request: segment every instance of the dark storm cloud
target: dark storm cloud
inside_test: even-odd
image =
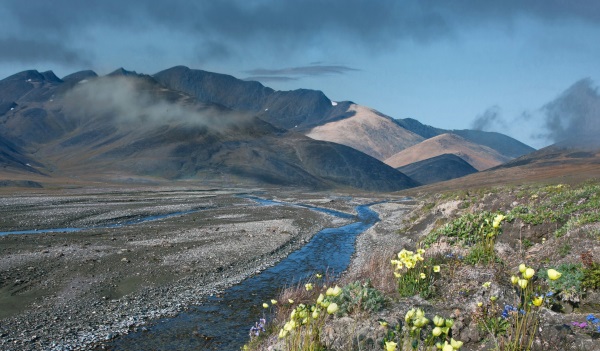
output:
[[[501,116],[501,109],[497,106],[492,106],[483,113],[477,116],[471,125],[472,129],[483,131],[489,131],[493,129],[496,125],[505,126],[506,124]]]
[[[293,1],[262,0],[256,1],[237,0],[203,1],[181,0],[105,0],[101,1],[41,0],[4,0],[2,14],[16,23],[18,32],[26,38],[47,38],[51,35],[54,39],[87,41],[81,36],[85,29],[106,26],[128,33],[141,33],[150,28],[166,29],[175,33],[183,33],[195,39],[190,45],[198,47],[202,54],[201,60],[215,60],[249,54],[259,50],[268,50],[268,54],[292,55],[309,47],[329,47],[333,44],[350,45],[354,47],[382,52],[391,48],[399,41],[406,39],[425,43],[456,34],[457,30],[465,26],[498,22],[510,23],[519,16],[531,16],[547,21],[571,19],[600,24],[600,2],[585,1],[533,0],[528,1],[516,0],[491,1],[471,0],[440,1],[436,0],[384,0],[375,2],[363,0],[315,0]]]
[[[545,105],[542,109],[545,120],[544,120],[547,133],[542,133],[547,139],[553,142],[557,142],[567,140],[574,140],[591,137],[599,141],[600,127],[600,95],[590,79],[583,79],[572,86],[551,102]]]
[[[63,43],[46,40],[11,38],[0,38],[0,46],[2,49],[2,53],[0,56],[0,62],[15,62],[34,63],[42,61],[51,61],[69,64],[76,63],[86,64],[89,61],[85,55],[73,49],[64,46]]]

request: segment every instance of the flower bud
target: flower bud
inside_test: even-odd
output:
[[[385,344],[385,350],[388,351],[395,351],[398,344],[393,341],[387,341]]]
[[[333,314],[337,312],[338,310],[339,309],[337,304],[335,303],[331,303],[327,308],[327,313],[329,314]]]
[[[456,350],[460,349],[461,346],[462,348],[463,342],[461,341],[457,341],[452,338],[451,339],[451,345],[454,350]]]
[[[523,263],[519,265],[519,270],[522,274],[523,273],[525,272],[527,268],[525,264],[523,264]]]
[[[560,278],[562,274],[559,272],[553,269],[549,269],[547,273],[550,280],[556,280]]]
[[[405,321],[408,323],[414,316],[416,311],[413,307],[413,309],[408,310],[405,316]]]
[[[535,274],[535,270],[531,268],[527,268],[525,272],[523,273],[523,277],[526,279],[531,279],[534,275]]]
[[[316,304],[322,304],[322,303],[324,299],[324,295],[321,293],[318,298],[316,302],[318,303]]]
[[[432,334],[432,335],[437,337],[438,336],[442,334],[442,329],[438,326],[434,328],[433,327]]]
[[[519,279],[518,284],[522,289],[525,289],[526,288],[528,284],[528,280],[524,279]]]

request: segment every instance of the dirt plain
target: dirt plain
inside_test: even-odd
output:
[[[12,191],[3,188],[0,194],[0,232],[38,229],[37,233],[0,235],[0,350],[65,350],[88,349],[94,344],[134,330],[157,318],[174,315],[191,305],[201,303],[202,299],[266,268],[301,246],[322,228],[342,225],[348,222],[295,205],[259,206],[256,202],[238,195],[249,190],[184,189],[179,188],[81,189],[36,189]],[[286,202],[317,205],[351,213],[357,204],[373,201],[372,197],[358,198],[342,197],[324,193],[285,193],[270,191],[259,196]],[[42,232],[51,228],[89,228],[81,231],[60,230],[53,232]],[[161,215],[166,217],[148,221],[142,218]]]

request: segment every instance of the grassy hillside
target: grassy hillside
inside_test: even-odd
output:
[[[336,282],[314,276],[305,286],[294,287],[282,292],[274,319],[250,341],[248,348],[259,350],[437,350],[436,343],[444,350],[599,350],[600,331],[600,179],[569,185],[563,184],[487,187],[475,191],[461,190],[420,194],[415,205],[383,204],[373,207],[380,212],[382,221],[359,239],[357,257],[343,279]]]

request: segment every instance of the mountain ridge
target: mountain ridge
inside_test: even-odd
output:
[[[166,87],[153,77],[120,69],[104,77],[95,77],[89,72],[65,81],[58,81],[49,74],[45,75],[28,72],[8,82],[26,83],[19,95],[0,88],[0,101],[15,99],[16,106],[0,116],[0,122],[6,126],[0,132],[0,138],[21,148],[24,152],[18,156],[44,162],[30,163],[39,171],[53,177],[67,176],[93,180],[140,177],[153,177],[168,180],[193,180],[205,182],[222,182],[224,177],[239,184],[294,185],[317,189],[345,187],[376,191],[391,191],[419,185],[407,176],[375,159],[352,148],[337,144],[313,140],[302,135],[278,128],[248,112],[234,111],[222,105],[197,99],[189,94]],[[0,86],[13,85],[0,80]],[[9,145],[0,144],[4,152]],[[37,81],[27,82],[29,76]],[[8,164],[9,156],[3,163]]]

